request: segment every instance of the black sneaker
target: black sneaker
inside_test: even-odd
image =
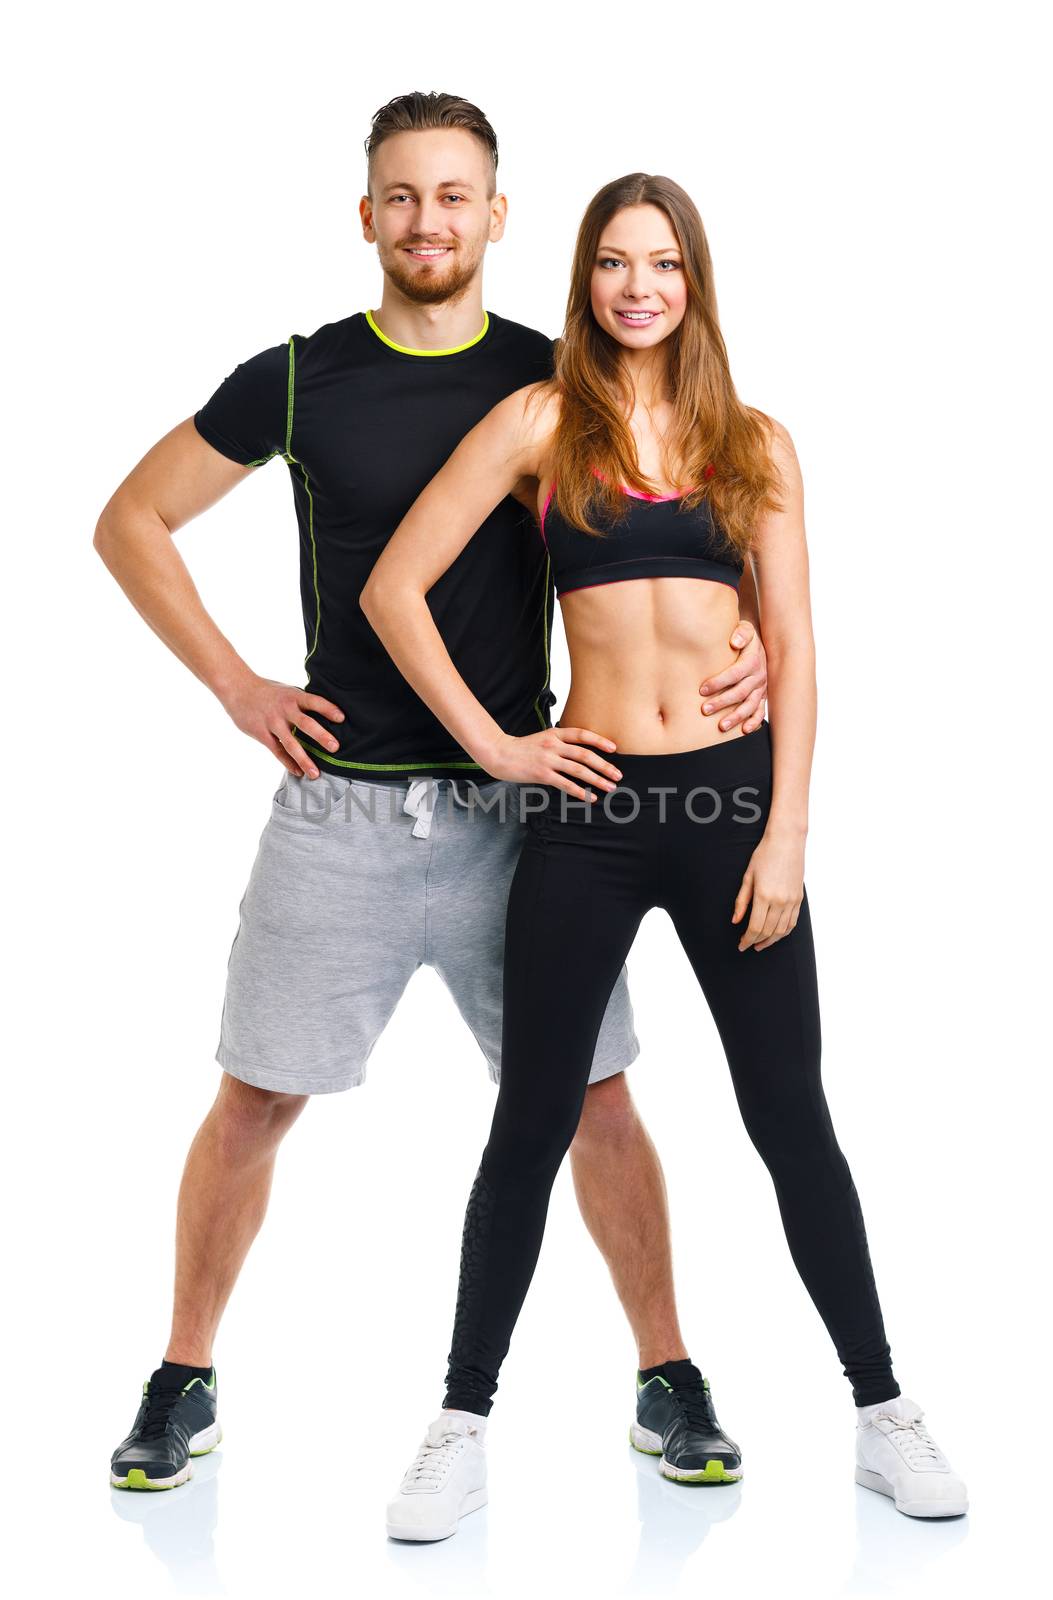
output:
[[[163,1368],[158,1368],[143,1385],[143,1397],[130,1435],[118,1446],[111,1459],[110,1483],[113,1487],[143,1490],[158,1490],[176,1487],[191,1477],[191,1457],[209,1453],[223,1437],[216,1417],[217,1403],[216,1373],[213,1367],[208,1384],[197,1376],[184,1386],[173,1384]]]
[[[710,1484],[737,1482],[743,1476],[740,1448],[721,1431],[713,1407],[709,1383],[688,1359],[664,1363],[661,1373],[644,1382],[637,1376],[637,1417],[630,1430],[630,1440],[636,1450],[661,1457],[660,1473],[675,1482]]]

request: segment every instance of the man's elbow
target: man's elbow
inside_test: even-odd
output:
[[[108,564],[118,550],[129,519],[130,504],[120,489],[111,495],[98,517],[93,538],[93,546],[103,560]]]
[[[115,521],[112,512],[112,501],[99,514],[93,537],[93,547],[103,561],[108,565],[116,544]]]

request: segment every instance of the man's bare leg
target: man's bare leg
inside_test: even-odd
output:
[[[267,1207],[278,1146],[309,1098],[255,1088],[224,1072],[216,1100],[193,1140],[184,1169],[177,1205],[175,1294],[171,1334],[165,1359],[188,1366],[211,1366],[214,1335],[246,1255],[262,1223]]]
[[[571,1149],[571,1163],[576,1195],[585,1223],[607,1264],[618,1295],[637,1342],[640,1369],[687,1357],[675,1301],[666,1188],[657,1152],[633,1105],[624,1072],[588,1087],[579,1124]]]

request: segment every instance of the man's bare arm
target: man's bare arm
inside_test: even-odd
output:
[[[188,418],[153,446],[119,486],[102,511],[94,535],[94,547],[141,616],[182,663],[214,693],[239,728],[262,743],[290,773],[317,776],[317,768],[293,735],[293,726],[314,738],[324,749],[337,749],[337,742],[309,713],[318,711],[332,721],[343,721],[343,712],[331,702],[298,688],[262,678],[252,671],[208,613],[171,535],[217,502],[255,469],[237,464],[211,447]]]

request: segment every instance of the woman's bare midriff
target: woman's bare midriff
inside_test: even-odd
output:
[[[571,687],[557,725],[584,728],[612,739],[624,754],[672,754],[742,737],[741,724],[723,733],[718,726],[723,711],[702,715],[701,682],[732,665],[740,654],[728,642],[739,618],[737,590],[725,583],[695,578],[644,578],[574,590],[560,598],[572,669]]]

